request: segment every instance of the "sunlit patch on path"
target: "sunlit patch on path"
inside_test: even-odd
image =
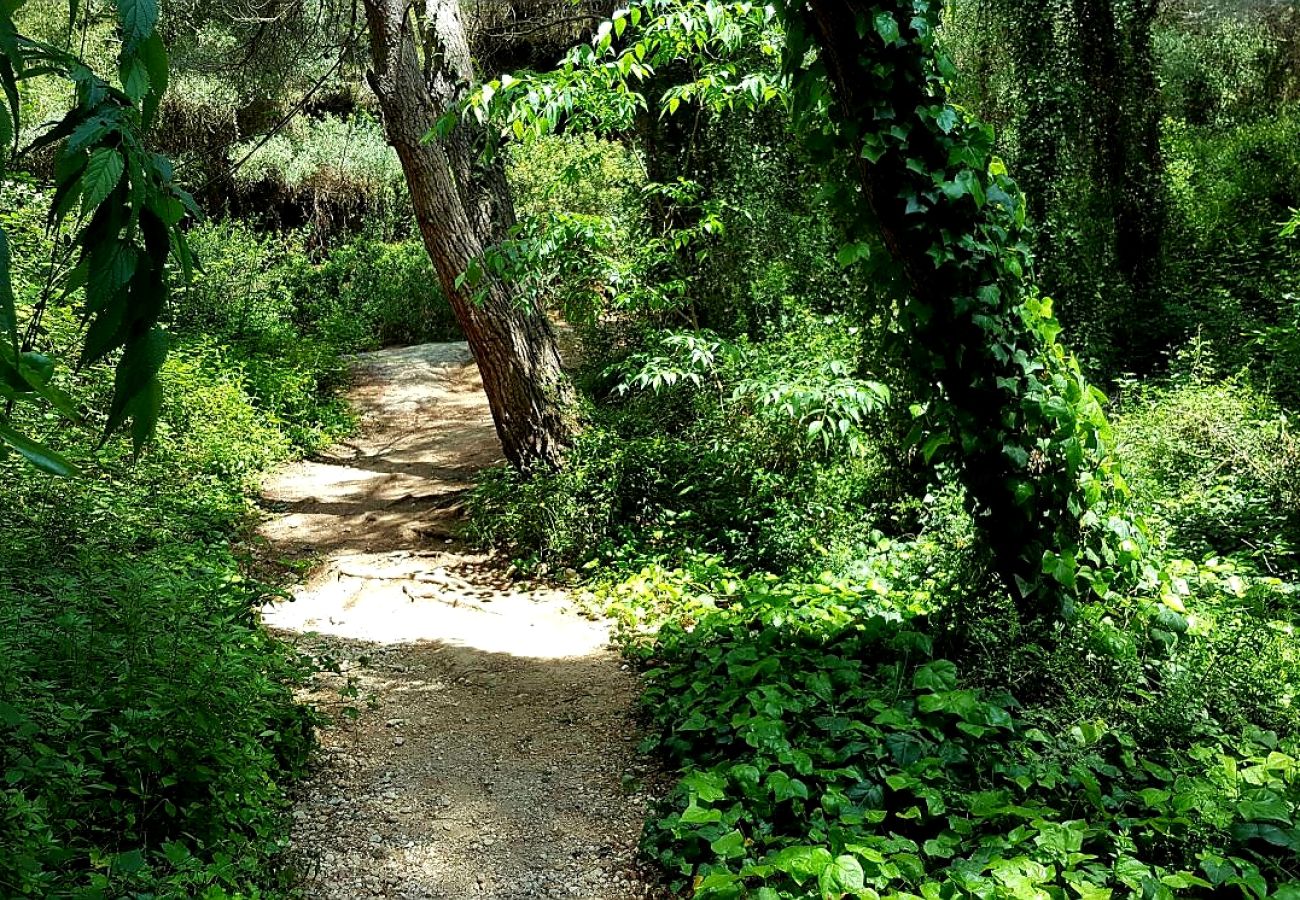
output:
[[[636,845],[646,811],[632,715],[638,684],[609,645],[608,626],[581,616],[562,590],[513,585],[496,559],[464,548],[453,536],[462,497],[477,470],[499,460],[498,445],[475,368],[464,344],[436,344],[362,355],[351,398],[362,420],[357,437],[318,459],[288,467],[271,478],[262,492],[271,515],[259,530],[276,556],[320,559],[288,599],[263,609],[266,624],[338,670],[318,675],[308,698],[333,714],[339,724],[320,733],[325,761],[301,791],[295,807],[292,857],[310,898],[572,897],[609,900],[655,896],[655,889],[636,867]]]

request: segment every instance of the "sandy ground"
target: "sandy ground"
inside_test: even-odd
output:
[[[608,624],[583,618],[562,591],[514,586],[493,557],[467,549],[453,538],[461,500],[476,471],[499,460],[499,447],[475,367],[464,344],[433,344],[361,355],[350,397],[362,420],[356,438],[317,459],[285,467],[263,485],[264,505],[273,513],[260,529],[273,557],[319,560],[289,601],[262,610],[268,626],[339,669],[319,675],[307,698],[334,716],[335,726],[321,730],[323,761],[296,799],[292,854],[310,898],[497,898],[561,897],[618,900],[662,895],[636,864],[636,845],[648,803],[632,714],[638,684],[609,644]]]

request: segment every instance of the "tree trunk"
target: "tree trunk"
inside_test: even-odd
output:
[[[481,151],[492,138],[486,128],[462,121],[447,139],[423,141],[435,122],[464,96],[474,79],[472,63],[456,0],[425,0],[422,17],[403,0],[363,0],[370,34],[372,68],[367,78],[379,101],[387,137],[398,153],[407,180],[418,225],[440,281],[478,364],[503,451],[510,462],[522,470],[557,467],[577,428],[574,390],[562,370],[554,334],[544,312],[520,298],[510,284],[487,275],[476,287],[456,284],[488,248],[506,238],[514,220],[514,210],[499,155],[484,163]],[[417,53],[414,31],[417,24],[423,32],[423,49]]]

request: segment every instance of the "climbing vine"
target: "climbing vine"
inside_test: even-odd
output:
[[[841,257],[873,266],[896,287],[912,376],[925,402],[917,407],[916,440],[926,460],[947,462],[960,473],[968,499],[1009,589],[1028,619],[1070,613],[1081,588],[1108,597],[1142,579],[1143,526],[1128,514],[1128,489],[1110,453],[1110,436],[1102,398],[1061,343],[1051,301],[1039,295],[1033,280],[1024,199],[993,149],[993,129],[947,101],[953,65],[936,41],[941,5],[930,0],[843,3],[783,3],[780,8],[787,29],[786,60],[799,127],[826,158],[857,160],[857,181],[838,186],[837,204],[855,241]]]

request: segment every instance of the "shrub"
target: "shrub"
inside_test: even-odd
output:
[[[1291,433],[1289,423],[1270,401],[1241,377],[1216,383],[1193,370],[1164,384],[1132,385],[1126,389],[1115,424],[1118,448],[1138,497],[1152,507],[1172,553],[1198,559],[1225,554],[1250,559],[1261,571],[1294,571],[1300,564],[1300,486],[1294,474],[1300,469],[1300,442]]]
[[[417,240],[388,243],[361,236],[334,249],[303,285],[299,299],[301,321],[331,343],[349,350],[372,350],[380,347],[462,339],[461,331],[450,305],[443,294],[425,247]]]
[[[682,334],[649,336],[641,352],[631,354],[594,383],[623,388],[606,394],[561,471],[523,478],[505,469],[488,474],[470,501],[471,532],[477,538],[555,563],[577,565],[596,559],[636,562],[641,555],[678,560],[687,551],[718,553],[732,565],[769,570],[847,564],[872,527],[906,492],[911,477],[892,463],[893,428],[878,414],[883,388],[852,376],[858,335],[834,319],[810,319],[777,342],[724,347],[715,336]]]

